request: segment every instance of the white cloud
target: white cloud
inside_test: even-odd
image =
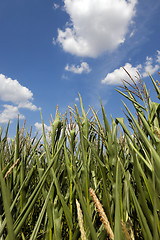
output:
[[[133,30],[130,34],[129,36],[130,38],[134,36],[135,32],[135,30]]]
[[[157,62],[160,63],[160,51],[158,49],[157,52]]]
[[[51,126],[49,126],[45,124],[44,123],[44,127],[46,134],[47,141],[51,140],[50,139],[50,137],[51,129],[52,129]],[[42,135],[43,134],[42,123],[40,123],[36,122],[34,125],[36,129],[36,132],[37,130],[39,134]],[[43,139],[41,139],[42,144],[43,143]]]
[[[33,97],[33,93],[27,88],[23,86],[16,80],[10,79],[12,78],[7,78],[5,75],[1,74],[0,75],[0,100],[2,100],[4,102],[10,102],[15,105],[4,105],[5,108],[2,113],[1,111],[0,117],[0,121],[3,122],[8,122],[8,120],[12,120],[15,118],[17,118],[18,114],[19,114],[20,118],[20,119],[25,117],[19,113],[19,109],[20,108],[24,108],[28,109],[32,111],[38,110],[37,106],[32,103]]]
[[[60,6],[57,4],[55,3],[54,2],[53,7],[55,10],[59,8]]]
[[[153,59],[152,58],[147,56],[146,59],[145,65],[144,68],[144,72],[142,74],[143,77],[147,77],[148,75],[149,72],[152,76],[155,72],[157,72],[160,67],[158,64],[157,64],[153,66]]]
[[[79,100],[78,96],[77,98],[76,96],[75,101],[78,102]]]
[[[17,106],[9,105],[3,105],[4,109],[5,108],[0,114],[0,122],[3,123],[8,123],[9,120],[14,120],[12,119],[18,118],[18,114],[19,115],[19,119],[24,119],[24,115],[20,114]]]
[[[28,101],[27,101],[23,103],[20,103],[18,106],[18,108],[24,108],[28,109],[32,111],[36,111],[36,110],[41,108],[37,108],[37,106]]]
[[[37,110],[37,107],[30,102],[31,101],[33,100],[33,93],[27,88],[23,86],[16,80],[10,79],[12,78],[7,78],[5,75],[1,74],[0,75],[0,87],[1,85],[0,92],[0,100],[4,101],[5,102],[11,102],[15,104],[20,104],[18,105],[22,108],[27,108],[31,110]]]
[[[122,80],[125,80],[129,82],[131,81],[128,75],[122,67],[118,69],[116,69],[111,73],[107,74],[107,75],[101,82],[104,84],[113,84],[111,85],[118,84],[122,84]],[[137,74],[137,70],[138,72],[140,68],[141,70],[141,65],[136,66],[138,67],[133,67],[130,63],[126,63],[124,67],[129,73],[132,77],[136,76]]]
[[[52,41],[53,45],[57,45],[55,44],[57,43],[55,38],[53,38]]]
[[[30,102],[33,100],[33,93],[27,88],[23,86],[16,80],[10,79],[12,78],[7,78],[5,75],[1,74],[0,75],[0,100],[7,102],[11,102],[14,104],[19,104],[19,107],[22,108],[27,108],[31,110],[37,110],[37,107]]]
[[[143,78],[148,77],[148,73],[150,73],[152,75],[157,72],[160,68],[160,52],[158,49],[156,59],[147,56],[146,59],[145,63],[143,65],[139,64],[138,66],[134,67],[130,63],[126,63],[124,67],[133,78],[136,76],[137,76],[137,70]],[[128,75],[124,70],[122,67],[118,69],[116,69],[112,72],[107,74],[107,75],[100,83],[113,85],[116,84],[122,84],[122,80],[125,80],[129,82],[131,81]],[[138,78],[133,79],[136,81],[137,79]],[[155,64],[152,63],[156,62],[155,63]]]
[[[62,46],[65,51],[75,55],[80,56],[96,57],[105,51],[110,51],[116,48],[125,41],[125,36],[135,14],[135,7],[137,0],[78,0],[64,0],[64,7],[65,11],[69,14],[72,26],[70,27],[66,26],[65,30],[58,29],[58,35],[57,40]]]
[[[35,126],[37,131],[39,131],[42,135],[43,130],[42,132],[42,123],[39,123],[37,122],[33,125]],[[51,127],[45,124],[44,123],[44,127],[47,132],[47,133],[51,131]]]
[[[62,79],[67,80],[69,79],[67,75],[63,74],[62,75]]]
[[[88,64],[89,63],[83,62],[82,62],[80,66],[78,64],[77,66],[73,65],[69,66],[68,64],[66,65],[65,70],[68,71],[78,74],[87,73],[89,73],[91,70]]]
[[[7,78],[5,75],[1,74],[0,75],[0,87],[1,85],[0,92],[0,99],[3,101],[9,101],[16,104],[23,102],[26,102],[28,100],[32,100],[33,98],[33,94],[28,88],[24,87],[16,80],[12,80],[11,78]]]

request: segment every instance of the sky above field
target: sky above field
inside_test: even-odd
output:
[[[50,114],[55,115],[57,105],[58,103],[60,113],[64,114],[68,106],[74,107],[74,103],[80,105],[78,93],[80,92],[86,112],[89,106],[94,106],[95,110],[100,110],[99,96],[104,104],[108,119],[112,113],[113,118],[123,116],[121,109],[123,105],[121,102],[122,96],[114,90],[122,84],[121,79],[129,80],[128,76],[122,68],[122,65],[133,77],[137,76],[137,70],[149,88],[152,88],[148,72],[152,75],[155,80],[159,80],[160,62],[160,0],[66,0],[62,1],[42,0],[0,0],[0,124],[6,124],[10,119],[12,128],[16,123],[18,114],[22,125],[25,118],[27,127],[33,126],[35,130],[40,128],[40,108],[46,125],[49,125]]]

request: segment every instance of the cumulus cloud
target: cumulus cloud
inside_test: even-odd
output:
[[[1,74],[0,75],[0,87],[1,85],[0,92],[0,100],[7,102],[11,102],[14,104],[20,105],[18,106],[22,108],[27,108],[31,110],[37,110],[37,107],[30,102],[33,100],[33,93],[27,88],[23,86],[16,80],[10,79],[12,78],[7,78],[5,75]]]
[[[24,108],[28,109],[32,111],[37,111],[35,110],[39,109],[41,108],[37,108],[37,106],[28,101],[26,101],[26,102],[18,104],[18,108]]]
[[[112,73],[107,74],[107,75],[101,82],[104,84],[113,84],[111,85],[117,84],[121,84],[122,82],[122,80],[126,80],[126,81],[130,82],[130,78],[129,77],[126,73],[124,69],[121,66],[119,69],[115,69]],[[133,67],[130,63],[126,63],[124,67],[129,73],[133,78],[136,74],[137,76],[137,70],[138,72],[140,68],[141,70],[141,65],[136,66],[138,67]]]
[[[160,51],[158,50],[157,49],[157,54],[155,58],[149,57],[147,55],[145,63],[143,65],[139,64],[138,66],[134,67],[130,63],[126,63],[124,67],[134,79],[135,76],[135,82],[137,79],[137,72],[139,72],[143,78],[148,77],[148,73],[150,73],[152,75],[157,72],[160,68]],[[122,84],[122,80],[126,80],[126,81],[130,82],[130,79],[128,75],[124,70],[121,66],[119,69],[116,69],[112,72],[107,74],[107,75],[100,83],[113,85],[116,84]]]
[[[37,106],[32,103],[33,97],[33,93],[27,88],[23,86],[16,80],[9,78],[2,74],[0,74],[0,100],[4,102],[7,102],[7,104],[3,105],[4,109],[0,114],[0,122],[7,122],[16,118],[19,116],[20,119],[24,118],[24,116],[20,114],[19,110],[20,108],[24,108],[34,111],[38,109]],[[9,105],[8,102],[12,103],[14,105]]]
[[[143,77],[147,77],[148,75],[149,72],[152,76],[155,72],[157,72],[160,67],[159,64],[157,64],[153,66],[153,59],[152,58],[147,56],[146,59],[145,65],[144,68],[144,72],[142,74]]]
[[[17,106],[9,105],[3,105],[4,109],[0,114],[0,123],[8,123],[9,121],[10,120],[14,120],[12,119],[18,118],[18,114],[19,115],[19,119],[24,119],[24,115],[20,114]]]
[[[68,64],[66,65],[65,70],[68,71],[72,72],[76,74],[89,73],[91,70],[87,62],[82,62],[80,66],[78,64],[77,66],[73,65],[69,66]]]
[[[1,84],[0,92],[0,96],[1,100],[6,101],[10,101],[17,104],[21,102],[25,102],[26,100],[31,99],[32,101],[33,96],[32,92],[27,88],[20,85],[20,83],[16,80],[12,80],[11,78],[7,78],[5,75],[1,74],[0,75],[0,86]]]
[[[135,14],[135,6],[138,0],[73,0],[64,0],[64,9],[70,15],[71,26],[66,26],[65,30],[58,29],[58,35],[57,40],[62,46],[65,51],[78,56],[91,57],[96,57],[105,51],[110,51],[116,48],[125,41],[125,37],[129,27]]]

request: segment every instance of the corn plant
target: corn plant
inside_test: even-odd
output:
[[[9,123],[4,133],[3,125],[0,130],[0,240],[9,239],[35,240],[36,239],[53,240],[67,239],[72,240],[85,239],[113,239],[117,240],[128,239],[160,239],[159,213],[160,179],[160,138],[159,103],[152,102],[145,84],[140,78],[135,82],[129,74],[132,84],[124,80],[122,90],[117,90],[120,94],[132,103],[135,111],[134,116],[124,102],[124,111],[125,119],[121,118],[111,119],[110,125],[104,107],[101,102],[101,109],[103,118],[102,122],[94,108],[89,109],[91,117],[86,113],[80,95],[80,110],[75,104],[73,109],[69,106],[69,112],[61,116],[57,108],[55,119],[51,115],[49,135],[45,130],[42,115],[41,116],[43,133],[41,138],[37,133],[33,138],[32,131],[25,130],[25,125],[20,129],[18,119],[15,139],[8,139]],[[160,95],[159,85],[150,77],[159,99]]]

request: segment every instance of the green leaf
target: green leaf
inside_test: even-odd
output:
[[[117,161],[116,172],[116,180],[115,197],[115,222],[114,233],[115,239],[123,240],[121,228],[121,196],[120,198],[121,194],[121,177],[120,170],[119,161]]]
[[[47,205],[49,201],[49,199],[53,185],[54,181],[53,180],[49,189],[48,193],[43,206],[38,218],[38,220],[37,220],[31,236],[30,239],[31,240],[35,240],[37,239],[37,235],[42,221],[44,215],[46,211]]]
[[[13,228],[13,223],[12,216],[10,211],[10,207],[9,200],[10,198],[8,194],[9,192],[6,186],[4,178],[3,179],[1,168],[0,171],[0,182],[2,194],[3,201],[4,211],[5,209],[5,214],[7,222],[8,238],[7,236],[8,240],[15,240],[15,236]]]

